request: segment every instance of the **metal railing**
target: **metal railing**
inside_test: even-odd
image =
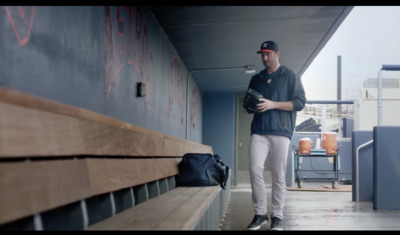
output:
[[[355,170],[356,188],[356,202],[360,201],[359,200],[359,151],[360,149],[369,145],[374,142],[371,140],[357,147],[356,152],[355,166]]]

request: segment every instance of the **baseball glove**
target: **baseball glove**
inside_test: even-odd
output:
[[[263,97],[260,93],[253,89],[249,88],[244,98],[243,103],[243,107],[248,111],[246,112],[253,113],[258,112],[256,105],[261,102],[258,100]]]

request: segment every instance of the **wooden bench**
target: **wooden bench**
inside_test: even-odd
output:
[[[178,173],[177,165],[184,153],[191,152],[212,153],[212,147],[176,138],[130,124],[87,110],[33,96],[16,91],[0,87],[0,229],[35,230],[153,230],[218,229],[230,194],[229,189],[223,191],[219,186],[209,187],[175,187],[175,177]]]

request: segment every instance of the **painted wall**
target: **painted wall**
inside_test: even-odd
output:
[[[0,25],[1,29],[0,46],[0,86],[21,91],[25,93],[84,108],[149,129],[180,138],[185,139],[188,131],[189,140],[202,143],[202,111],[201,94],[193,80],[189,78],[189,109],[186,113],[186,101],[187,69],[164,32],[147,7],[69,6],[2,6],[0,10]],[[137,97],[137,82],[146,83],[146,97]]]
[[[231,169],[232,180],[234,178],[235,164],[234,165],[235,157],[235,116],[235,94],[231,93],[208,93],[203,96],[202,104],[204,108],[203,111],[203,142],[204,144],[213,146],[213,152],[220,155],[223,160]]]

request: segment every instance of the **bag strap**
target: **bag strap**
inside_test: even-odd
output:
[[[224,163],[221,159],[221,157],[217,154],[215,154],[213,155],[217,163],[221,165],[224,170],[223,175],[220,175],[221,179],[221,183],[220,184],[221,188],[226,189],[226,184],[229,177],[230,168],[226,165]]]
[[[225,172],[223,180],[221,183],[221,187],[224,189],[226,188],[226,184],[229,177],[230,168],[226,165],[225,166]]]

